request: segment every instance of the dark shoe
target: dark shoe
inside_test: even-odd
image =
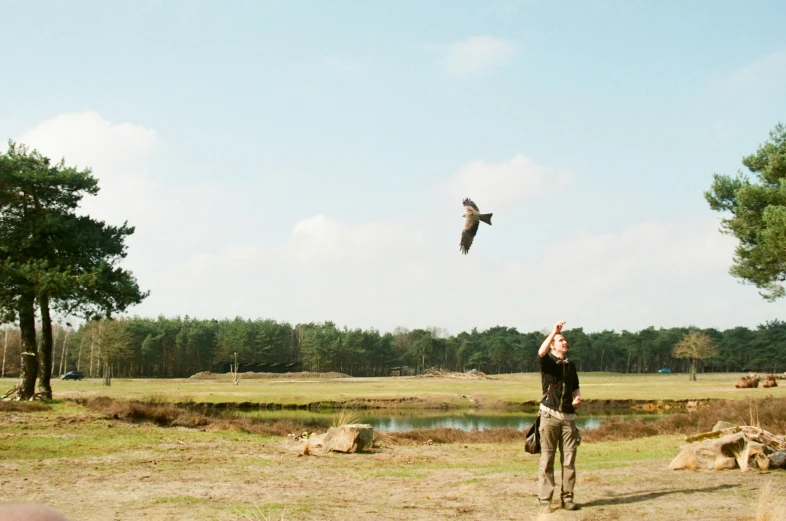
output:
[[[562,502],[562,508],[566,510],[572,511],[578,509],[578,507],[573,501],[569,500],[566,500]]]
[[[549,502],[545,502],[541,501],[539,505],[539,514],[549,514],[551,511],[550,503]]]

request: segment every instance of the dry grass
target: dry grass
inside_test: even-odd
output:
[[[272,513],[271,509],[268,509],[268,513],[266,515],[259,506],[255,502],[254,509],[250,515],[241,512],[242,518],[251,521],[286,521],[285,510],[282,507],[282,511],[277,515]]]
[[[158,427],[152,420],[135,423],[108,420],[108,413],[66,401],[39,413],[0,413],[0,468],[3,496],[21,502],[41,502],[74,520],[143,519],[177,521],[200,519],[227,521],[286,519],[340,521],[355,517],[371,521],[494,520],[535,519],[537,515],[537,457],[524,453],[520,443],[476,444],[405,444],[352,455],[330,454],[312,458],[296,458],[297,439],[273,438],[205,428],[176,430]],[[669,519],[754,521],[760,489],[771,478],[775,493],[782,502],[786,489],[781,472],[673,472],[666,467],[683,441],[676,436],[659,436],[628,441],[596,443],[582,447],[577,492],[581,510],[574,514],[557,508],[546,518],[554,521],[607,520],[661,521]],[[64,418],[85,418],[75,422],[63,422]],[[210,422],[223,420],[206,416]]]
[[[778,500],[777,493],[775,492],[773,480],[769,480],[761,486],[755,521],[781,521],[786,519],[786,511],[783,506]]]
[[[325,426],[315,421],[298,422],[282,419],[271,420],[240,416],[231,411],[223,411],[212,409],[202,409],[168,403],[160,403],[154,398],[146,402],[120,401],[109,398],[94,398],[75,401],[89,408],[103,413],[112,418],[135,423],[150,422],[162,427],[176,427],[199,428],[206,430],[231,430],[269,436],[286,436],[292,433],[299,433],[304,430],[315,431],[325,431]]]
[[[342,426],[360,423],[363,419],[363,415],[359,411],[343,407],[338,414],[332,415],[331,420],[331,427],[337,428]]]
[[[51,406],[46,403],[39,401],[18,401],[4,400],[0,402],[0,412],[36,412],[51,409]]]
[[[749,425],[752,421],[767,431],[777,434],[786,434],[786,417],[783,413],[786,408],[786,399],[769,397],[754,401],[724,400],[712,401],[711,406],[699,408],[695,412],[670,414],[655,422],[645,422],[641,419],[627,420],[613,420],[605,422],[596,429],[582,431],[582,439],[588,442],[637,438],[665,434],[690,435],[711,430],[717,421],[725,421],[738,425]],[[751,416],[752,407],[756,412]]]
[[[460,429],[441,427],[443,428],[423,429],[404,432],[391,433],[390,436],[399,443],[422,443],[430,440],[434,443],[450,444],[473,443],[498,443],[523,442],[526,437],[526,432],[511,428],[501,428],[465,431]]]
[[[389,433],[385,431],[379,430],[375,430],[373,434],[373,441],[372,446],[377,448],[382,447],[392,447],[398,445],[396,438]]]
[[[232,430],[270,436],[282,436],[307,432],[322,433],[329,427],[315,420],[297,421],[286,419],[263,419],[239,415],[232,411],[204,407],[194,403],[177,404],[167,403],[160,397],[153,396],[144,401],[120,401],[109,398],[95,398],[74,400],[92,409],[99,411],[112,418],[136,423],[151,422],[164,427],[184,427],[208,430]],[[752,403],[740,401],[717,401],[710,407],[701,408],[691,413],[673,413],[651,423],[638,419],[605,421],[599,428],[582,430],[582,439],[588,442],[623,440],[662,435],[690,435],[711,430],[715,423],[720,420],[740,425],[750,424],[752,410],[758,411],[752,417],[762,428],[776,434],[786,433],[786,418],[781,412],[786,409],[786,398],[766,398]],[[524,441],[526,433],[518,429],[506,428],[467,431],[451,428],[436,428],[384,434],[384,438],[375,436],[375,440],[387,445],[431,442],[443,444],[491,443],[512,443]],[[335,427],[360,422],[363,418],[357,410],[345,408],[331,418],[331,425]],[[39,410],[47,405],[34,402],[0,402],[0,407],[6,407],[10,404],[23,410]]]

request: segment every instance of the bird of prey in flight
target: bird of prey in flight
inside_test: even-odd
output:
[[[467,198],[462,201],[466,211],[463,216],[466,220],[461,236],[460,247],[462,254],[467,254],[479,227],[479,222],[482,221],[491,226],[491,221],[492,213],[482,214],[480,213],[476,204],[471,200]]]

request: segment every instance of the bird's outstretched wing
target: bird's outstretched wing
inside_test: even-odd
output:
[[[466,197],[463,201],[463,205],[466,207],[470,207],[474,209],[475,211],[479,211],[478,207],[476,205],[473,201]]]
[[[462,232],[460,244],[460,249],[462,254],[467,254],[471,246],[478,229],[479,225],[479,221],[476,220],[472,221],[468,219],[464,228]]]

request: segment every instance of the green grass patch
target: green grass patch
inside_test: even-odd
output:
[[[587,471],[622,467],[632,465],[638,462],[648,460],[669,460],[675,456],[679,447],[685,443],[683,438],[676,436],[653,436],[649,437],[631,440],[621,440],[592,443],[582,443],[578,450],[577,457],[577,467]]]
[[[174,497],[160,498],[154,501],[155,504],[165,504],[186,505],[204,503],[207,501],[206,499],[193,497],[194,496],[180,496]]]
[[[306,505],[298,504],[292,505],[277,503],[263,503],[265,504],[243,505],[233,507],[231,512],[236,516],[234,519],[238,519],[256,521],[282,521],[287,519],[289,514],[300,513],[307,513],[311,508]]]
[[[405,478],[424,479],[429,477],[430,473],[422,470],[414,469],[393,469],[389,470],[384,470],[367,473],[367,476],[372,478],[383,477]]]
[[[175,379],[115,379],[110,387],[104,386],[99,378],[79,381],[52,381],[55,398],[105,396],[126,400],[153,400],[161,402],[232,403],[248,402],[287,405],[344,403],[360,400],[366,403],[384,400],[386,406],[423,407],[438,406],[463,408],[536,401],[541,395],[539,373],[493,375],[490,380],[469,380],[444,378],[392,377],[318,379],[313,380],[253,379],[243,380],[236,386],[227,380]],[[686,374],[644,374],[580,373],[582,396],[587,400],[677,400],[713,398],[734,399],[760,398],[765,396],[786,397],[786,386],[763,389],[736,389],[734,385],[741,375],[737,373],[707,373],[698,375],[698,381],[690,382]],[[0,385],[12,387],[17,380],[8,378],[0,380]]]

